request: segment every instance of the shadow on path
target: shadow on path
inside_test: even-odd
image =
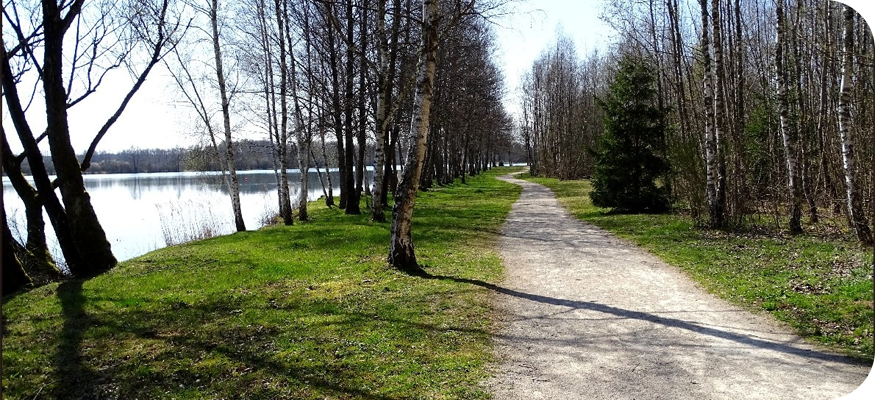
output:
[[[578,309],[589,310],[615,315],[623,318],[647,321],[670,327],[683,329],[700,334],[728,340],[742,344],[802,357],[851,365],[871,366],[872,362],[865,361],[823,352],[790,346],[782,343],[778,343],[754,338],[744,335],[704,326],[678,319],[670,318],[644,312],[628,310],[592,302],[562,299],[522,292],[478,280],[438,275],[432,275],[424,270],[410,274],[425,279],[446,280],[479,286],[499,293],[541,303]]]

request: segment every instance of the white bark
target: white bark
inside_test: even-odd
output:
[[[849,215],[858,238],[865,243],[872,243],[871,233],[855,186],[855,164],[851,114],[851,102],[854,85],[853,58],[854,38],[854,12],[852,8],[845,6],[843,12],[844,21],[842,63],[842,77],[838,109],[839,131],[841,139],[842,155]]]
[[[714,108],[714,134],[717,182],[716,180],[716,210],[720,215],[719,219],[721,226],[725,218],[726,205],[726,155],[725,136],[727,129],[727,116],[725,104],[725,69],[723,59],[722,27],[720,17],[720,0],[711,0],[712,29],[713,59],[714,64],[712,74],[713,80]]]
[[[220,93],[225,143],[226,157],[228,172],[226,180],[230,193],[235,220],[236,229],[238,232],[246,230],[242,214],[239,192],[239,184],[237,176],[233,150],[233,143],[231,129],[229,100],[227,90],[220,46],[218,27],[218,0],[211,0],[210,16],[212,32],[212,38],[216,67],[216,75]]]
[[[710,226],[719,228],[723,223],[722,211],[719,207],[717,184],[718,179],[717,170],[717,145],[714,127],[713,89],[712,85],[713,79],[710,53],[709,22],[707,0],[700,0],[702,25],[702,33],[701,46],[703,57],[704,78],[703,76],[705,115],[705,145],[706,167],[706,184],[707,198],[709,210]]]
[[[279,66],[280,74],[280,121],[277,139],[277,149],[279,153],[280,165],[279,181],[282,193],[281,198],[280,212],[285,225],[291,225],[293,220],[287,172],[288,164],[288,111],[287,96],[289,79],[287,58],[291,50],[291,42],[285,33],[288,28],[288,16],[286,12],[286,3],[275,0],[275,11],[277,24],[280,62]],[[293,56],[290,64],[294,66],[295,61]]]
[[[784,62],[784,48],[786,29],[784,11],[784,0],[778,0],[776,10],[777,17],[776,32],[776,57],[775,61],[777,92],[779,107],[780,125],[787,164],[788,168],[789,188],[791,192],[790,231],[794,233],[802,233],[801,220],[802,196],[796,152],[796,132],[791,132],[792,128],[789,119],[789,108],[786,77]]]
[[[423,0],[423,17],[422,42],[420,50],[416,90],[413,107],[413,119],[411,123],[411,134],[406,161],[401,180],[397,189],[392,221],[389,258],[389,264],[397,269],[416,270],[418,266],[415,255],[411,229],[413,210],[419,182],[424,162],[429,129],[429,121],[436,65],[438,31],[438,13],[437,0]]]
[[[375,133],[375,159],[376,163],[374,171],[374,186],[372,200],[372,220],[380,222],[386,221],[382,206],[382,192],[385,160],[384,145],[388,129],[388,98],[390,94],[386,92],[390,87],[388,80],[393,78],[387,75],[389,68],[388,39],[385,24],[385,4],[387,0],[378,0],[377,31],[379,44],[378,53],[380,61],[379,80],[379,87]]]

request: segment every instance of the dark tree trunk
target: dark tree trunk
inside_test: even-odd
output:
[[[2,81],[8,114],[14,125],[25,152],[38,193],[46,210],[54,229],[65,260],[68,266],[77,265],[83,261],[81,254],[73,239],[67,214],[56,195],[52,184],[48,176],[39,147],[28,124],[17,93],[17,88],[13,79],[8,60],[1,54],[3,66]]]
[[[327,29],[329,63],[332,84],[331,103],[332,116],[336,139],[338,166],[340,185],[340,190],[338,207],[344,209],[347,207],[349,191],[345,189],[347,178],[347,161],[344,143],[344,133],[343,126],[342,109],[340,97],[340,87],[339,66],[334,29]],[[329,21],[334,18],[332,2],[325,2],[326,13],[325,20]]]
[[[347,193],[346,197],[347,201],[345,209],[345,214],[350,215],[357,215],[361,213],[360,208],[360,197],[355,185],[355,174],[354,170],[355,162],[355,154],[353,125],[354,95],[354,79],[355,53],[352,45],[354,38],[354,21],[352,0],[347,0],[346,17],[347,30],[346,35],[347,43],[345,81],[344,130],[346,168],[346,172],[342,180],[342,193]]]
[[[43,216],[43,207],[37,192],[27,181],[21,171],[19,162],[10,150],[4,129],[2,135],[3,167],[14,189],[24,204],[27,228],[27,238],[25,246],[27,256],[22,260],[29,268],[39,281],[50,281],[58,279],[61,275],[48,249],[45,232],[45,224]]]
[[[51,1],[43,1],[43,27],[45,32],[43,74],[43,88],[45,96],[47,123],[46,131],[65,210],[68,218],[71,237],[81,257],[80,261],[69,265],[72,273],[81,278],[93,277],[116,266],[117,261],[112,252],[104,231],[98,220],[85,187],[80,165],[72,146],[67,117],[67,99],[62,70],[63,62],[63,44],[66,28],[57,5]]]
[[[21,263],[17,257],[15,249],[16,245],[21,246],[15,243],[7,223],[5,210],[0,206],[0,218],[2,218],[2,273],[2,295],[5,296],[19,291],[32,285],[31,279],[24,270]],[[2,200],[2,194],[0,194],[0,200]]]

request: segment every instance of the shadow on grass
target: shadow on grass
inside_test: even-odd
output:
[[[436,326],[390,315],[375,316],[371,314],[332,309],[331,304],[310,304],[303,311],[301,304],[265,304],[254,307],[245,300],[223,296],[194,304],[171,301],[155,310],[129,310],[122,313],[88,314],[85,305],[97,299],[87,297],[82,290],[83,281],[68,281],[59,286],[57,294],[61,302],[64,321],[53,360],[54,381],[46,397],[59,399],[148,398],[176,396],[187,397],[223,397],[258,399],[328,397],[381,400],[405,398],[403,394],[378,394],[381,382],[369,380],[369,372],[380,363],[381,353],[368,351],[349,358],[337,357],[333,350],[343,350],[343,344],[330,336],[321,336],[326,326],[347,326],[341,329],[378,329],[380,325],[391,324],[400,336],[411,337],[422,331],[441,332],[468,332],[486,335],[485,331],[457,326]],[[289,330],[282,327],[240,323],[238,313],[241,308],[255,309],[296,320],[295,313],[324,316],[325,320],[308,323],[307,328]],[[118,357],[98,366],[84,354],[84,349],[112,345],[126,346],[132,339],[137,345],[123,359]],[[306,341],[325,351],[325,359],[308,359],[312,354],[289,353],[285,340],[295,343]]]
[[[798,348],[781,343],[776,343],[718,329],[699,325],[695,323],[648,313],[623,309],[593,302],[570,300],[532,294],[506,288],[479,280],[429,274],[426,270],[409,271],[410,275],[433,280],[446,280],[479,286],[498,293],[541,303],[578,309],[590,310],[613,315],[623,318],[647,321],[670,327],[683,329],[700,334],[733,341],[742,344],[802,357],[845,364],[871,366],[873,361],[866,361],[803,348]]]
[[[84,335],[87,331],[96,321],[84,311],[84,306],[86,299],[82,292],[83,280],[70,280],[60,284],[56,290],[61,304],[63,319],[63,324],[58,341],[59,345],[54,357],[56,380],[53,390],[52,397],[57,398],[66,398],[89,399],[99,397],[94,391],[98,382],[98,376],[93,368],[89,367],[82,352],[82,344]]]

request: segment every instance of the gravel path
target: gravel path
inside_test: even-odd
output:
[[[497,342],[500,361],[499,372],[490,384],[496,399],[833,399],[849,393],[861,385],[871,367],[812,347],[768,316],[747,312],[709,295],[677,269],[662,262],[655,257],[595,227],[572,218],[546,187],[506,176],[500,179],[523,186],[522,196],[512,209],[500,239],[500,253],[506,269],[506,282],[496,287],[500,325]]]

